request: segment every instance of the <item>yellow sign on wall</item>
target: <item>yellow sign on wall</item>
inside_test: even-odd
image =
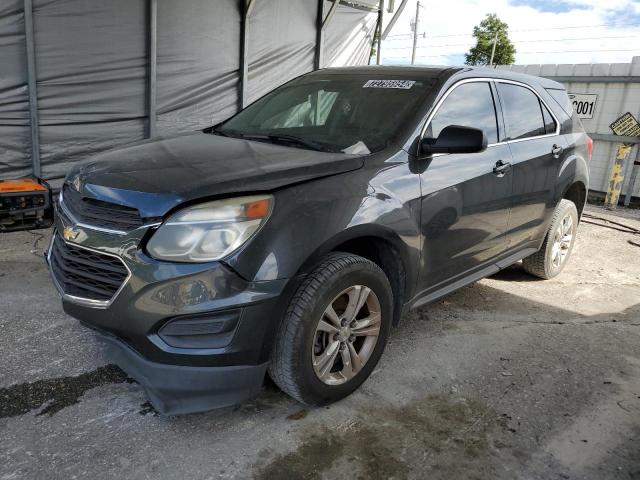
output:
[[[625,136],[640,136],[640,125],[633,115],[629,111],[611,123],[610,127],[616,135]]]

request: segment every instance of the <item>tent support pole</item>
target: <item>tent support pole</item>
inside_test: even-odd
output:
[[[376,57],[376,65],[380,65],[381,61],[381,57],[382,39],[383,32],[382,30],[383,24],[384,4],[384,0],[380,0],[379,3],[378,19],[379,17],[378,26],[377,44]]]
[[[324,4],[325,0],[318,0],[317,28],[316,49],[315,53],[314,68],[316,71],[324,66],[324,33],[340,3],[340,0],[334,0],[325,18],[324,15]]]
[[[330,9],[323,21],[322,24],[322,28],[324,31],[327,27],[337,8],[340,3],[340,0],[334,0]]]
[[[247,105],[248,77],[248,48],[249,44],[248,39],[248,29],[250,14],[255,4],[256,0],[241,0],[242,10],[240,48],[239,89],[238,102],[238,110],[242,109]]]
[[[148,89],[148,115],[147,138],[153,138],[156,134],[157,100],[157,0],[149,0],[149,45],[148,56],[149,66]]]
[[[32,0],[24,0],[24,15],[26,44],[28,88],[30,123],[32,162],[32,172],[35,177],[41,177],[39,125],[36,71],[35,52],[35,45],[33,21],[33,11]]]
[[[316,40],[314,62],[314,70],[322,69],[323,57],[323,47],[324,11],[324,0],[318,0],[318,5],[316,23]],[[338,0],[334,0],[334,5],[338,3]]]
[[[398,9],[395,13],[387,26],[382,34],[382,40],[386,39],[391,30],[394,26],[397,20],[403,11],[408,1],[409,0],[402,0],[401,4],[399,5]]]

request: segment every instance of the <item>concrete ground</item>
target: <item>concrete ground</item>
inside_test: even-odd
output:
[[[182,417],[159,417],[147,402],[141,388],[110,364],[92,333],[64,314],[40,257],[50,232],[5,234],[0,239],[0,479],[132,478],[137,479],[229,478],[288,479],[352,478],[507,479],[640,479],[640,245],[640,236],[583,222],[571,262],[559,278],[542,282],[527,275],[517,265],[408,315],[394,331],[386,351],[372,376],[355,395],[327,408],[307,409],[267,384],[259,398],[232,408]],[[639,215],[614,216],[609,212],[590,207],[589,212],[640,228]]]

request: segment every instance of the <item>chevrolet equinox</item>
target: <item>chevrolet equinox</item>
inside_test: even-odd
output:
[[[587,192],[592,140],[586,135],[562,85],[551,80],[494,69],[450,68],[358,67],[319,70],[297,78],[272,91],[221,124],[193,133],[153,139],[98,155],[69,171],[57,203],[56,228],[47,256],[52,279],[61,294],[65,311],[98,333],[108,345],[111,358],[143,386],[156,410],[166,414],[188,413],[237,403],[258,393],[266,372],[287,394],[309,405],[325,405],[349,395],[368,378],[383,353],[392,326],[406,313],[521,260],[525,271],[546,280],[559,274],[570,257]]]

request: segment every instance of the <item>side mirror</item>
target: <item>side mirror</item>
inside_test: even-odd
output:
[[[420,156],[427,156],[442,153],[476,153],[484,151],[487,147],[487,138],[482,130],[474,128],[455,125],[451,125],[444,128],[436,139],[424,138],[420,141]]]

